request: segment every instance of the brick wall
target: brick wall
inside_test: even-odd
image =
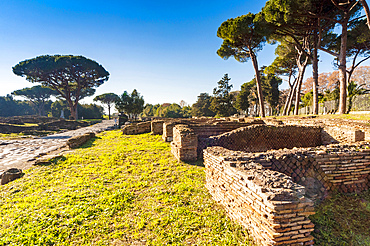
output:
[[[166,141],[172,140],[171,146],[172,152],[178,160],[187,161],[195,161],[197,158],[202,157],[202,152],[207,146],[207,141],[204,140],[209,138],[208,137],[221,134],[227,132],[231,131],[240,127],[247,126],[255,123],[246,123],[230,122],[224,121],[205,124],[201,122],[195,121],[184,121],[181,123],[186,123],[186,125],[182,124],[179,122],[167,122],[163,124],[163,133],[162,138]],[[192,132],[191,138],[188,133],[190,128]],[[197,138],[196,142],[193,138]],[[255,121],[259,123],[260,125],[260,121]],[[172,136],[171,133],[171,128],[172,130]]]
[[[129,125],[125,125],[122,129],[123,134],[131,135],[134,134],[138,134],[147,133],[151,132],[151,122],[143,122],[139,123],[133,123]]]
[[[321,119],[310,118],[306,119],[284,119],[283,122],[288,125],[311,126],[319,126],[323,128],[322,136],[323,144],[328,144],[339,143],[344,142],[351,143],[359,141],[370,141],[370,130],[369,126],[365,123],[354,121],[348,121],[341,119]]]
[[[207,141],[206,145],[211,146],[221,146],[231,150],[254,152],[260,152],[275,149],[301,147],[308,147],[321,145],[321,128],[317,127],[286,126],[256,125],[255,125],[237,129],[218,136],[210,137]]]
[[[284,174],[264,168],[261,164],[246,161],[236,152],[229,151],[220,147],[207,148],[204,152],[204,161],[206,169],[206,186],[215,200],[223,205],[230,217],[246,227],[252,236],[259,245],[313,245],[313,238],[310,234],[314,227],[308,217],[309,215],[314,214],[313,202],[304,197],[304,187],[293,182],[290,177]]]
[[[370,189],[370,145],[365,142],[350,145],[340,144],[307,148],[301,148],[273,150],[262,153],[254,153],[228,150],[219,146],[207,148],[204,152],[204,161],[206,168],[206,185],[215,200],[221,203],[231,217],[243,225],[248,229],[259,244],[264,245],[298,245],[305,238],[311,238],[309,233],[313,227],[307,216],[313,213],[313,206],[333,191],[348,192],[361,192]],[[313,244],[310,239],[305,244]],[[270,218],[265,222],[264,218]],[[277,218],[285,218],[285,221]],[[300,221],[306,222],[300,225]]]
[[[152,121],[151,122],[151,131],[153,135],[162,135],[163,133],[163,125],[165,121],[163,120],[154,120]]]
[[[193,129],[190,128],[186,125],[176,125],[173,129],[173,142],[171,142],[171,151],[174,156],[179,160],[186,161],[196,161],[197,159],[197,151],[198,139],[196,134]]]

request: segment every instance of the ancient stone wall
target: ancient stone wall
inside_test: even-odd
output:
[[[244,127],[220,135],[211,137],[205,141],[207,146],[221,146],[231,150],[254,152],[260,152],[272,149],[277,149],[299,147],[309,147],[321,145],[321,128],[317,127],[286,126],[257,125]]]
[[[197,154],[198,138],[196,134],[193,129],[190,128],[186,125],[176,125],[173,129],[173,142],[171,142],[171,151],[174,156],[179,160],[186,161],[196,161],[197,159]]]
[[[183,127],[186,126],[177,122],[168,122],[163,124],[164,133],[162,134],[163,139],[168,141],[170,137],[173,141],[171,144],[172,151],[177,159],[184,161],[193,161],[198,158],[202,157],[202,150],[209,146],[207,139],[211,136],[218,135],[227,132],[231,131],[240,127],[248,126],[254,123],[249,123],[227,122],[226,121],[220,122],[215,122],[212,124],[198,124],[198,122],[190,121],[185,122],[187,127]],[[189,129],[192,129],[192,135],[191,140],[187,133]],[[197,141],[192,140],[193,137],[197,138]],[[183,129],[186,133],[182,134]],[[172,137],[170,132],[172,128]],[[181,139],[185,137],[188,139]],[[187,158],[190,156],[192,158]],[[183,150],[179,149],[183,148]],[[178,153],[182,153],[181,155]],[[188,157],[182,158],[186,156]]]
[[[303,119],[299,119],[290,118],[282,120],[286,125],[305,126],[319,126],[323,128],[322,135],[323,144],[332,144],[345,142],[347,143],[351,143],[359,141],[370,141],[370,129],[367,125],[360,122],[351,122],[343,120],[334,119],[317,119],[313,118]]]
[[[364,142],[350,145],[334,145],[306,148],[299,148],[279,150],[273,150],[262,153],[251,153],[230,150],[220,147],[209,147],[204,152],[204,161],[206,168],[206,185],[215,200],[221,203],[232,218],[244,225],[252,234],[256,241],[262,245],[303,245],[298,243],[312,244],[312,240],[300,241],[304,238],[312,238],[308,233],[313,230],[313,225],[309,222],[308,215],[313,214],[313,206],[333,191],[348,192],[361,192],[370,189],[370,145]],[[275,206],[278,202],[282,203],[281,211]],[[275,219],[275,215],[279,218],[285,218],[286,220]]]
[[[122,129],[123,134],[131,135],[136,134],[148,133],[151,132],[151,122],[141,122],[139,123],[133,123],[129,125],[125,125]]]
[[[151,122],[151,131],[153,135],[162,135],[163,133],[163,125],[165,121],[163,120],[154,120],[152,121]]]
[[[313,238],[310,234],[314,227],[308,217],[309,215],[314,214],[313,202],[308,199],[304,196],[305,191],[303,186],[294,183],[290,177],[282,173],[267,169],[260,164],[246,160],[236,152],[229,151],[221,147],[207,148],[204,152],[204,161],[206,169],[206,186],[215,200],[223,205],[230,217],[237,221],[248,229],[252,236],[259,245],[313,245]]]
[[[211,125],[216,123],[214,122],[224,122],[217,119],[209,118],[204,118],[194,119],[191,118],[187,119],[170,119],[164,122],[163,125],[163,132],[162,139],[167,142],[171,142],[173,139],[173,129],[176,125],[181,124],[185,124],[191,126],[202,125],[206,126]]]

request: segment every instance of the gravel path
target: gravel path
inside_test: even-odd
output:
[[[92,132],[96,133],[112,129],[114,126],[114,120],[105,120],[100,123],[91,126],[56,134],[34,139],[8,140],[0,140],[0,173],[10,168],[19,168],[23,170],[28,168],[32,166],[32,162],[36,158],[59,149],[65,147],[66,143],[68,139],[75,136],[82,135],[85,133]]]

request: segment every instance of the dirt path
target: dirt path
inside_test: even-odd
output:
[[[69,138],[91,132],[97,133],[103,131],[111,129],[114,125],[114,120],[104,120],[103,122],[87,127],[81,128],[76,130],[68,131],[44,137],[33,139],[9,140],[0,140],[0,173],[9,169],[10,168],[19,168],[23,170],[28,168],[32,166],[32,162],[38,157],[65,147],[66,143]]]

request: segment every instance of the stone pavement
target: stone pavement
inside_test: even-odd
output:
[[[31,139],[9,140],[0,140],[0,173],[1,173],[11,168],[19,168],[23,170],[28,168],[32,166],[33,162],[36,158],[51,152],[54,152],[66,146],[67,140],[72,137],[82,135],[85,133],[92,132],[96,133],[112,129],[114,126],[114,120],[103,120],[102,122],[91,126],[56,134],[51,135],[44,137]]]

